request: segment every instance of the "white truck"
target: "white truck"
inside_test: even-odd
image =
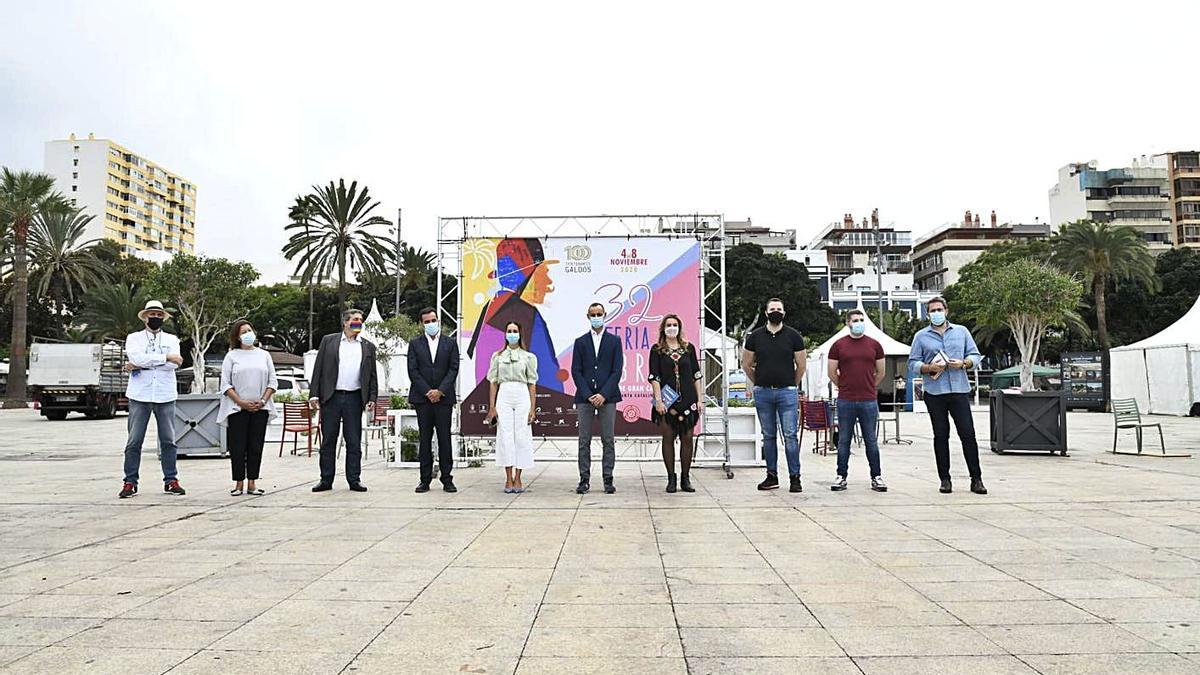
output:
[[[77,344],[35,343],[30,347],[29,383],[33,396],[41,415],[52,421],[64,420],[71,411],[80,412],[90,419],[110,419],[120,410],[127,410],[127,402],[124,398],[128,374],[124,369],[125,357],[123,344],[114,342],[103,344]]]

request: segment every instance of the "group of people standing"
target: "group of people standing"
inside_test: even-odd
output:
[[[339,435],[346,445],[345,476],[350,491],[367,492],[361,478],[362,413],[373,408],[378,392],[375,345],[362,337],[363,311],[351,308],[342,313],[342,331],[324,336],[318,349],[310,385],[310,406],[318,412],[322,438],[319,454],[320,478],[313,493],[333,489]],[[778,489],[778,438],[782,436],[791,492],[802,492],[798,426],[807,356],[802,333],[784,323],[786,310],[781,299],[771,298],[764,309],[766,324],[746,336],[742,359],[761,427],[766,476],[758,490]],[[968,330],[947,320],[948,304],[940,296],[926,303],[930,325],[915,334],[907,370],[924,378],[924,400],[930,416],[941,493],[952,492],[949,451],[950,421],[955,424],[970,475],[972,493],[985,494],[970,408],[968,371],[978,364],[980,354]],[[139,315],[147,327],[126,337],[129,413],[122,499],[137,495],[142,444],[151,413],[156,417],[165,493],[186,495],[177,477],[173,423],[176,395],[175,371],[182,363],[178,337],[161,331],[168,314],[161,301],[149,301]],[[239,320],[231,327],[228,352],[222,366],[218,422],[226,427],[234,486],[230,495],[262,495],[264,490],[257,486],[267,425],[277,414],[273,396],[279,386],[270,354],[260,348],[251,322]],[[652,420],[661,435],[667,492],[694,492],[689,475],[694,452],[694,433],[704,408],[703,375],[696,346],[685,338],[680,317],[670,313],[661,320],[649,357],[647,377],[653,392]],[[625,356],[620,339],[605,330],[605,308],[595,302],[586,309],[589,330],[574,341],[571,372],[578,423],[578,494],[591,490],[592,440],[597,426],[601,439],[603,492],[615,493],[615,423]],[[409,399],[418,419],[420,476],[416,493],[428,492],[434,476],[433,439],[438,439],[438,477],[445,492],[455,492],[451,430],[460,357],[456,340],[443,337],[436,309],[426,308],[419,313],[423,332],[408,344]],[[884,377],[886,363],[881,343],[866,335],[866,318],[861,310],[851,310],[846,317],[848,333],[829,350],[828,375],[838,388],[837,474],[830,490],[846,491],[851,438],[857,427],[866,450],[872,490],[885,493],[878,442],[878,386]],[[538,358],[529,351],[522,324],[510,321],[505,327],[505,345],[490,357],[487,423],[496,429],[496,464],[505,468],[505,493],[525,492],[522,472],[533,467],[532,429],[537,408]]]

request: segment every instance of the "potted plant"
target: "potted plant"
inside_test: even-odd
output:
[[[419,461],[418,447],[419,439],[419,430],[412,427],[406,427],[401,430],[400,457],[400,462],[415,462]]]
[[[1062,325],[1077,306],[1083,291],[1082,284],[1075,278],[1048,264],[1029,259],[1019,259],[961,285],[960,294],[966,304],[974,308],[971,316],[980,327],[1008,327],[1021,355],[1020,394],[1009,394],[1003,391],[989,391],[992,451],[999,453],[1011,450],[1067,453],[1066,400],[1062,391],[1033,391],[1033,365],[1037,360],[1042,338],[1050,327]]]

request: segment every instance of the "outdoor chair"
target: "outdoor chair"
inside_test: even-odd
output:
[[[391,435],[391,431],[387,414],[388,409],[391,405],[391,397],[383,396],[376,399],[373,411],[368,411],[369,417],[363,431],[364,456],[369,452],[369,445],[372,434],[377,434],[380,439],[380,455],[386,456],[388,440]]]
[[[282,456],[285,437],[287,433],[294,433],[292,454],[296,455],[298,451],[298,438],[300,434],[306,434],[308,456],[311,456],[315,436],[318,447],[320,443],[320,426],[316,415],[310,408],[308,403],[283,403],[283,423],[280,440],[279,456]]]
[[[801,414],[800,437],[797,443],[802,447],[804,430],[814,431],[814,439],[813,454],[827,455],[831,444],[830,440],[831,434],[836,428],[831,419],[830,402],[821,400],[800,400]]]
[[[1143,454],[1143,429],[1150,428],[1157,428],[1160,438],[1160,457],[1190,457],[1190,454],[1172,453],[1167,453],[1165,449],[1165,441],[1161,423],[1147,423],[1142,421],[1136,399],[1112,399],[1111,404],[1114,417],[1114,437],[1112,454],[1135,455],[1139,456]],[[1117,436],[1120,429],[1133,429],[1136,434],[1137,452],[1117,451]],[[1147,456],[1157,456],[1148,453]]]

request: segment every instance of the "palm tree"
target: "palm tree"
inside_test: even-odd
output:
[[[305,199],[314,210],[312,219],[299,222],[293,220],[284,229],[296,231],[282,249],[284,257],[290,260],[299,256],[295,273],[302,275],[302,284],[311,284],[314,278],[332,277],[336,270],[339,306],[345,308],[345,290],[346,272],[348,268],[363,272],[380,272],[394,256],[386,239],[369,231],[371,226],[391,224],[384,217],[370,214],[380,203],[371,201],[366,186],[359,192],[356,180],[347,188],[342,178],[323,187],[313,186],[314,192]]]
[[[291,223],[302,225],[304,236],[311,241],[310,226],[311,220],[316,216],[316,208],[308,196],[296,196],[293,206],[289,210],[289,219]],[[307,284],[309,300],[308,321],[308,349],[313,350],[314,289],[311,281]]]
[[[1082,220],[1063,226],[1052,242],[1053,260],[1061,269],[1078,275],[1085,284],[1091,287],[1096,311],[1098,341],[1102,350],[1107,352],[1111,347],[1107,330],[1105,292],[1110,281],[1132,281],[1156,291],[1160,284],[1155,271],[1155,263],[1146,242],[1134,228],[1093,221]]]
[[[49,298],[65,327],[64,313],[67,300],[74,301],[77,287],[82,293],[105,282],[109,277],[108,271],[95,254],[94,247],[101,240],[95,239],[80,241],[85,236],[87,227],[95,216],[83,216],[81,208],[65,212],[54,212],[38,214],[29,230],[29,256],[32,267],[30,282],[37,297]]]
[[[4,224],[10,240],[6,247],[11,253],[11,263],[14,281],[12,298],[13,306],[10,363],[6,397],[3,407],[25,407],[26,388],[28,301],[28,271],[27,248],[30,225],[39,215],[54,211],[63,211],[66,207],[66,200],[54,189],[54,178],[46,174],[26,171],[13,172],[6,167],[0,176],[0,219]]]
[[[401,299],[410,292],[418,289],[427,287],[430,277],[433,273],[436,256],[428,251],[406,244],[401,247],[399,265],[403,278],[400,289]]]
[[[85,327],[87,335],[93,339],[122,339],[129,334],[142,329],[144,325],[138,314],[148,298],[146,292],[140,288],[123,284],[111,284],[96,287],[87,292],[84,297],[84,308],[76,318],[76,322]]]

